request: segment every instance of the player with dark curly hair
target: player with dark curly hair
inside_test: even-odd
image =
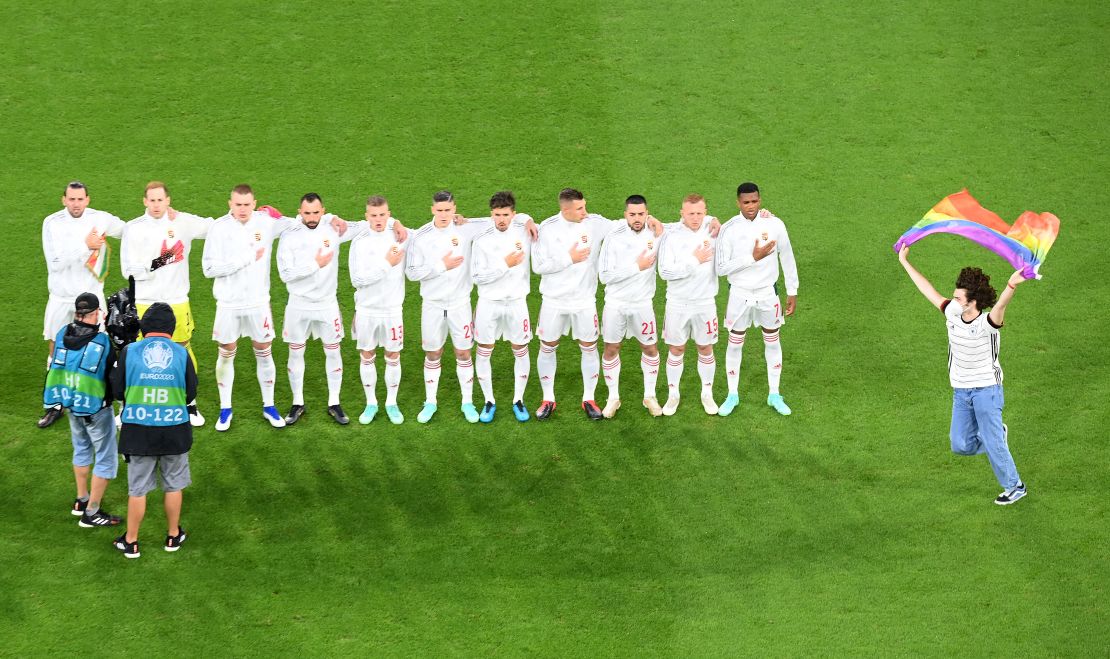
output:
[[[962,269],[957,278],[954,292],[950,300],[942,296],[908,261],[909,247],[903,247],[899,254],[899,260],[920,292],[945,315],[949,340],[949,372],[954,394],[950,436],[952,452],[961,455],[974,455],[986,453],[996,477],[1004,490],[994,501],[997,505],[1010,505],[1027,494],[1026,486],[1020,478],[1008,446],[1008,429],[1001,419],[1004,402],[1002,383],[1003,377],[999,361],[1000,330],[1006,309],[1018,285],[1026,280],[1019,270],[1012,275],[1000,296],[990,284],[990,277],[977,268],[969,267]]]

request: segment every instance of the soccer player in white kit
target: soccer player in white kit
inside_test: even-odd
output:
[[[276,369],[272,354],[272,343],[275,333],[270,304],[270,276],[273,239],[297,225],[296,219],[272,215],[264,210],[256,210],[257,203],[251,186],[243,184],[233,187],[228,201],[230,212],[215,221],[208,233],[202,257],[202,269],[205,276],[213,279],[213,295],[216,300],[216,312],[211,337],[219,344],[215,372],[220,401],[220,413],[214,428],[219,432],[230,429],[232,417],[232,391],[235,374],[234,363],[239,338],[247,337],[251,340],[256,362],[256,375],[261,391],[263,417],[275,428],[285,427],[285,420],[275,407],[274,396]]]
[[[136,310],[141,318],[151,304],[158,302],[167,303],[172,309],[177,320],[172,340],[185,348],[195,368],[197,363],[190,344],[195,325],[188,298],[190,287],[188,264],[192,241],[205,238],[214,220],[210,218],[172,210],[170,194],[164,182],[152,181],[146,185],[143,200],[147,212],[127,223],[123,235],[121,249],[121,262],[124,278],[134,276],[135,282]],[[195,400],[187,402],[191,426],[204,426],[204,417],[198,412]]]
[[[530,291],[530,265],[531,237],[523,223],[532,219],[525,214],[517,214],[515,207],[515,198],[510,191],[499,191],[490,198],[492,225],[475,238],[472,248],[472,277],[478,289],[478,300],[474,316],[474,332],[476,343],[476,374],[486,402],[478,419],[486,424],[493,421],[496,409],[492,383],[491,359],[495,341],[503,338],[509,342],[514,356],[514,388],[512,409],[517,420],[523,422],[529,420],[529,413],[522,400],[529,376],[530,368],[528,344],[533,336],[526,299]]]
[[[408,241],[399,239],[386,229],[392,217],[386,197],[375,195],[367,199],[366,209],[367,231],[352,241],[349,254],[349,268],[356,308],[351,331],[360,352],[360,377],[366,396],[366,407],[358,419],[361,424],[371,423],[378,412],[377,391],[376,349],[381,346],[385,357],[386,415],[393,424],[401,424],[404,418],[397,404],[397,396],[401,374],[400,353],[403,346],[404,327],[402,311],[405,294],[405,263]]]
[[[683,360],[686,342],[693,340],[698,352],[698,372],[701,383],[701,401],[706,414],[718,414],[712,390],[716,366],[713,350],[718,338],[718,322],[715,298],[719,287],[718,276],[713,259],[715,240],[708,226],[713,218],[708,217],[704,197],[695,193],[684,197],[681,208],[681,224],[664,235],[660,248],[658,269],[661,277],[667,282],[664,339],[669,348],[666,372],[668,387],[668,399],[661,411],[666,416],[674,415],[680,402],[680,380],[684,367]]]
[[[605,418],[613,418],[620,406],[619,382],[621,343],[626,338],[635,338],[641,346],[641,368],[644,378],[643,404],[654,417],[663,413],[655,394],[659,365],[656,321],[653,303],[656,287],[656,260],[659,238],[647,226],[649,215],[646,199],[640,195],[631,195],[625,201],[625,223],[610,232],[602,245],[599,263],[599,279],[605,286],[605,302],[602,313],[601,330],[604,347],[601,366],[608,389],[608,400],[602,413]]]
[[[107,273],[108,256],[110,249],[105,240],[106,236],[121,238],[126,224],[114,215],[88,207],[90,202],[86,186],[78,180],[67,184],[61,199],[64,208],[44,218],[42,226],[42,245],[48,271],[47,283],[49,296],[45,311],[43,335],[49,346],[49,355],[53,354],[54,340],[61,328],[72,322],[74,301],[82,292],[94,292],[99,299],[102,313],[105,307],[103,280]],[[37,425],[41,428],[49,427],[63,415],[61,406],[48,407]]]
[[[729,342],[726,352],[728,395],[718,411],[721,416],[729,416],[739,403],[738,386],[746,329],[759,325],[763,337],[769,385],[768,405],[784,416],[792,413],[779,391],[783,357],[778,330],[795,311],[799,279],[795,260],[786,227],[780,219],[761,208],[760,188],[748,181],[740,185],[737,192],[740,214],[733,217],[723,226],[718,241],[717,266],[719,274],[728,278],[730,291],[726,313],[725,326],[729,333]],[[784,310],[781,305],[775,286],[778,279],[780,261],[786,286],[787,300]]]

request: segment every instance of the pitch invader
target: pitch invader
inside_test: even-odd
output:
[[[541,420],[549,418],[556,408],[554,385],[557,364],[556,351],[562,336],[569,334],[580,345],[583,388],[582,407],[588,419],[596,420],[603,416],[594,399],[599,370],[599,362],[596,345],[599,337],[598,316],[596,306],[600,244],[612,229],[620,223],[587,212],[584,194],[569,187],[559,193],[560,212],[541,223],[538,242],[533,246],[533,270],[541,276],[541,308],[537,330],[541,343],[537,364],[543,398],[535,416]],[[649,219],[651,231],[662,231],[659,223]]]
[[[443,349],[449,333],[456,358],[456,371],[461,393],[461,409],[467,422],[476,423],[481,418],[473,403],[474,368],[470,352],[473,342],[473,318],[470,303],[473,284],[469,263],[471,244],[474,238],[489,226],[486,220],[465,221],[458,215],[454,196],[448,190],[433,194],[432,220],[417,231],[411,245],[406,274],[410,280],[419,281],[422,299],[421,326],[422,347],[425,352],[424,373],[426,396],[425,403],[416,420],[421,423],[429,422],[438,409],[437,397]]]
[[[407,239],[399,239],[386,229],[392,218],[386,197],[374,195],[367,199],[366,211],[367,231],[351,242],[349,257],[350,278],[355,290],[354,296],[356,309],[352,327],[352,335],[360,352],[360,377],[366,396],[366,407],[358,419],[361,424],[371,423],[378,411],[377,391],[376,349],[382,347],[385,358],[384,378],[386,389],[385,411],[392,424],[401,424],[404,418],[396,402],[401,374],[399,354],[403,346],[404,325],[402,311],[405,294],[405,261],[408,245]]]
[[[338,272],[338,252],[342,243],[359,236],[366,229],[366,222],[350,223],[343,232],[329,224],[335,216],[327,214],[320,195],[308,192],[301,198],[298,217],[300,223],[284,233],[279,242],[277,259],[279,276],[286,284],[289,295],[283,322],[283,339],[288,345],[287,367],[293,400],[285,421],[287,425],[295,424],[305,413],[303,392],[306,342],[312,338],[321,339],[324,348],[328,399],[327,413],[340,425],[348,424],[349,420],[340,403],[343,368],[340,346],[344,331],[337,298]]]
[[[659,365],[656,322],[653,304],[656,287],[656,260],[659,237],[646,226],[650,217],[645,197],[633,194],[625,200],[624,224],[611,231],[603,243],[599,263],[599,279],[605,286],[605,302],[602,314],[601,327],[604,349],[601,365],[609,393],[603,416],[611,419],[620,407],[619,380],[621,367],[620,351],[624,338],[635,338],[640,344],[644,389],[643,404],[654,417],[663,413],[655,394]]]
[[[232,395],[238,341],[244,337],[250,338],[255,358],[256,376],[261,392],[263,417],[275,428],[285,427],[285,420],[275,406],[274,395],[276,367],[272,354],[272,344],[275,334],[270,303],[271,256],[273,240],[297,224],[295,219],[273,215],[258,208],[251,186],[243,184],[233,187],[228,201],[229,213],[216,220],[209,231],[202,257],[202,269],[205,276],[213,279],[213,295],[216,301],[216,311],[211,338],[219,344],[215,370],[220,402],[220,413],[215,425],[217,432],[229,430],[233,416]]]
[[[514,389],[512,410],[517,420],[523,422],[529,420],[529,413],[522,400],[530,372],[529,349],[532,333],[526,299],[530,291],[530,255],[532,241],[525,224],[533,220],[530,216],[516,212],[514,195],[508,191],[494,193],[490,200],[492,226],[475,238],[472,249],[472,277],[478,289],[478,300],[474,316],[474,330],[476,342],[476,374],[485,399],[479,418],[484,424],[493,421],[496,409],[492,383],[491,359],[495,342],[502,338],[509,342],[514,356]]]
[[[747,181],[737,188],[737,204],[741,212],[726,223],[720,232],[717,266],[720,275],[727,276],[730,286],[725,325],[729,333],[729,342],[726,352],[728,395],[720,408],[719,415],[728,416],[739,403],[738,387],[746,329],[755,326],[760,327],[764,343],[769,389],[767,404],[783,415],[792,414],[779,391],[783,356],[778,330],[795,310],[799,280],[795,260],[786,227],[781,219],[762,209],[758,185]],[[781,261],[787,296],[785,310],[781,306],[775,286],[778,279]]]
[[[700,398],[706,414],[718,414],[712,390],[716,367],[713,349],[718,339],[718,322],[715,298],[719,284],[713,257],[716,240],[708,227],[714,218],[708,217],[704,196],[692,193],[682,200],[680,225],[667,232],[660,246],[658,273],[667,283],[664,329],[664,340],[669,348],[666,370],[669,397],[662,409],[663,415],[674,415],[680,402],[680,381],[684,368],[684,354],[687,341],[694,341],[698,354],[698,373],[701,384]]]
[[[190,343],[195,326],[189,300],[190,282],[188,264],[192,241],[206,238],[214,219],[173,210],[171,206],[171,197],[164,182],[152,181],[146,185],[143,201],[147,212],[127,223],[123,235],[121,249],[121,261],[124,278],[134,276],[135,282],[136,310],[141,318],[152,303],[161,302],[170,305],[177,320],[172,340],[185,348],[196,370],[197,362]],[[191,426],[204,426],[204,418],[197,409],[196,400],[191,400],[187,404]]]
[[[104,237],[121,238],[126,224],[119,218],[106,212],[90,208],[87,187],[78,180],[67,184],[61,199],[64,208],[44,218],[42,226],[42,246],[48,270],[48,300],[44,315],[43,335],[48,344],[48,366],[54,350],[54,340],[58,333],[72,321],[74,300],[83,292],[96,293],[102,312],[105,307],[103,280],[107,273],[110,248]],[[63,415],[62,406],[48,406],[37,424],[40,428],[47,428]]]

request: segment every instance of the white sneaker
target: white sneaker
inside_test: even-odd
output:
[[[701,402],[706,413],[710,415],[717,415],[719,408],[715,402],[711,392],[703,392],[701,396]]]
[[[602,411],[603,418],[613,418],[621,405],[620,399],[610,399]]]
[[[643,400],[643,406],[648,410],[652,417],[657,417],[663,414],[663,410],[654,396]]]
[[[675,414],[681,398],[673,396],[669,397],[662,409],[661,413],[666,416],[672,416]]]
[[[1019,482],[1019,484],[1015,487],[1002,492],[994,501],[995,504],[1000,505],[1010,505],[1014,503],[1018,500],[1026,496],[1027,492],[1027,488],[1023,482]]]

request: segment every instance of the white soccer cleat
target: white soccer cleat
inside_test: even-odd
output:
[[[715,402],[711,392],[704,392],[701,396],[701,402],[706,413],[710,415],[717,415],[719,410],[718,406]]]
[[[198,410],[195,404],[187,406],[190,424],[194,427],[201,427],[205,425],[205,420]]]
[[[673,416],[676,412],[681,398],[673,396],[669,397],[662,409],[661,413],[666,416]]]
[[[643,400],[643,406],[648,410],[652,417],[657,417],[663,414],[663,410],[654,396]]]
[[[620,399],[610,399],[602,411],[603,418],[613,418],[616,414],[621,405]]]

